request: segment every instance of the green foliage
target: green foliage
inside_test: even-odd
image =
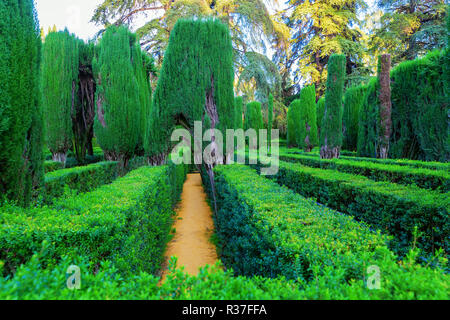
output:
[[[450,103],[447,92],[445,92],[445,79],[449,76],[445,72],[448,61],[448,49],[441,52],[435,51],[423,58],[402,63],[392,70],[391,74],[392,84],[392,111],[393,127],[390,151],[390,157],[416,159],[431,161],[440,161],[444,162],[450,160],[450,151],[448,121],[448,115]]]
[[[316,107],[316,97],[315,86],[313,85],[304,88],[301,92],[299,114],[297,145],[301,148],[305,149],[306,151],[310,151],[314,147],[318,145],[317,112]]]
[[[170,42],[165,57],[157,87],[154,96],[152,111],[147,132],[147,138],[145,142],[146,154],[151,157],[165,155],[171,151],[172,144],[170,138],[174,129],[179,125],[188,128],[193,128],[195,121],[203,121],[204,130],[208,129],[213,125],[222,132],[234,128],[235,116],[233,107],[234,103],[233,82],[234,78],[233,67],[233,53],[230,34],[228,28],[217,19],[193,19],[189,20],[179,20],[171,34]]]
[[[317,103],[317,121],[318,133],[318,137],[320,137],[321,133],[322,124],[324,116],[325,108],[325,97],[323,97],[319,99]]]
[[[100,41],[98,55],[93,62],[94,73],[97,79],[96,102],[96,114],[94,128],[98,142],[104,151],[107,160],[119,160],[125,164],[134,153],[139,140],[142,114],[140,105],[141,99],[141,91],[132,60],[138,57],[137,51],[136,36],[125,27],[110,26],[106,31]]]
[[[258,144],[261,138],[259,130],[260,130],[264,129],[264,125],[263,120],[261,108],[261,104],[262,103],[254,101],[256,102],[251,102],[247,104],[246,108],[245,117],[245,131],[246,131],[250,129],[256,130],[255,131],[258,137]]]
[[[91,264],[91,273],[106,261],[111,260],[122,276],[143,272],[155,273],[159,271],[165,247],[169,239],[174,195],[181,189],[172,183],[180,179],[171,180],[171,169],[167,166],[154,168],[147,167],[136,170],[121,178],[92,192],[56,201],[53,210],[47,207],[24,210],[17,207],[6,205],[0,208],[0,260],[4,261],[4,275],[14,273],[20,265],[29,261],[35,253],[40,252],[40,268],[52,268],[64,257],[86,257]]]
[[[110,183],[116,179],[118,175],[118,163],[114,162],[102,162],[83,167],[76,167],[68,169],[58,170],[49,173],[45,175],[45,183],[44,202],[51,203],[56,198],[62,197],[67,190],[71,190],[71,192],[79,193],[88,192],[102,185]]]
[[[42,135],[42,116],[40,106],[39,79],[41,44],[38,20],[33,1],[29,0],[20,1],[14,0],[6,0],[0,2],[0,58],[2,62],[0,69],[0,164],[0,198],[8,198],[17,202],[22,205],[27,205],[30,201],[33,190],[39,187],[43,178]]]
[[[357,150],[359,156],[376,158],[377,152],[378,133],[380,129],[379,121],[380,117],[379,112],[379,98],[380,84],[378,78],[372,78],[368,85],[367,90],[363,99],[364,99],[359,116],[359,122]]]
[[[327,87],[325,99],[325,105],[324,116],[321,127],[321,134],[320,141],[321,149],[328,153],[332,152],[334,157],[338,157],[342,144],[343,139],[342,134],[343,102],[345,76],[346,56],[334,54],[329,58],[328,69],[328,74]]]
[[[300,101],[299,99],[293,101],[289,107],[287,117],[287,146],[290,147],[294,147],[298,146],[298,145],[299,127],[300,110],[301,106]]]
[[[43,48],[42,73],[42,87],[43,105],[45,124],[46,142],[48,147],[54,156],[54,160],[60,160],[65,164],[65,156],[72,145],[72,139],[73,135],[72,126],[72,120],[71,116],[76,107],[76,98],[78,87],[79,63],[79,41],[67,31],[61,32],[53,32],[47,35]],[[63,159],[57,158],[59,154],[65,155]]]
[[[352,218],[319,205],[313,200],[308,200],[273,182],[260,176],[249,168],[244,166],[220,166],[215,169],[219,208],[217,224],[219,237],[223,252],[222,256],[225,266],[233,269],[237,275],[261,275],[273,278],[280,274],[289,279],[296,279],[306,287],[316,285],[322,281],[332,281],[331,288],[343,288],[356,285],[362,289],[368,265],[376,265],[387,272],[383,274],[384,283],[396,282],[402,277],[405,285],[402,289],[414,295],[429,294],[435,290],[428,284],[418,289],[406,279],[414,279],[416,272],[422,276],[426,274],[431,278],[437,277],[444,282],[435,281],[439,291],[445,292],[446,286],[444,278],[449,277],[440,269],[435,270],[416,266],[411,269],[402,267],[397,263],[396,258],[385,246],[386,238],[378,233],[369,230],[367,226],[357,222]],[[385,291],[385,300],[403,294],[395,289],[389,293]],[[320,184],[309,184],[310,188],[320,188]],[[409,259],[412,267],[414,259]]]
[[[234,129],[244,129],[244,124],[243,119],[244,115],[243,110],[243,98],[241,97],[236,97],[234,107],[235,105],[235,124]]]
[[[448,211],[450,207],[450,201],[447,195],[434,191],[425,190],[414,186],[404,186],[387,182],[376,182],[364,177],[335,171],[307,167],[297,164],[281,162],[279,174],[275,178],[279,183],[288,187],[304,196],[313,198],[322,204],[348,214],[359,221],[363,221],[375,228],[387,233],[395,238],[390,244],[395,251],[403,256],[408,252],[414,240],[414,230],[416,226],[422,236],[417,241],[417,246],[428,254],[442,247],[447,255],[450,249],[448,235],[450,231],[450,221],[448,215]]]
[[[448,172],[448,167],[440,170],[423,168],[415,168],[407,166],[395,165],[395,162],[391,163],[375,163],[362,160],[340,159],[321,159],[314,155],[307,155],[289,154],[281,153],[279,159],[290,162],[297,162],[307,166],[326,169],[335,169],[342,172],[365,176],[376,181],[386,181],[406,185],[416,185],[422,188],[437,190],[440,192],[445,193],[450,191],[450,175]]]
[[[274,106],[273,95],[271,94],[269,94],[268,109],[268,141],[271,146],[272,137],[272,135],[274,112]]]
[[[51,161],[45,161],[44,166],[45,173],[49,173],[55,171],[63,169],[63,166],[61,162]]]
[[[350,87],[346,92],[344,98],[343,130],[343,149],[351,151],[356,151],[357,147],[359,127],[360,110],[361,110],[364,102],[364,98],[367,87],[363,85],[355,87]]]

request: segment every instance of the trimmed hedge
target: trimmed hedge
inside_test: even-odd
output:
[[[389,268],[382,270],[381,286],[380,290],[368,290],[362,280],[347,284],[337,285],[334,278],[320,277],[306,285],[300,282],[288,281],[282,278],[274,279],[257,277],[249,278],[234,275],[232,270],[224,271],[216,267],[203,268],[197,276],[191,276],[173,268],[163,284],[159,284],[160,279],[147,273],[141,273],[123,278],[109,261],[103,264],[96,275],[85,271],[93,268],[80,257],[77,262],[66,258],[54,269],[40,270],[39,256],[35,256],[30,263],[21,267],[11,281],[0,277],[0,300],[50,300],[54,299],[67,300],[330,300],[407,299],[435,299],[448,300],[449,296],[448,291],[449,275],[444,275],[438,270],[431,270],[409,262],[401,266],[391,263]],[[80,265],[82,281],[80,290],[70,290],[65,287],[67,267],[72,264]],[[411,274],[411,278],[405,281],[405,274]]]
[[[118,162],[103,162],[83,167],[78,167],[60,170],[48,173],[45,177],[45,191],[43,194],[45,204],[52,202],[54,198],[58,198],[64,195],[67,189],[72,190],[79,193],[84,192],[88,192],[102,185],[110,183],[116,179],[118,175]]]
[[[402,159],[387,159],[367,158],[363,157],[345,156],[341,156],[341,159],[357,161],[363,161],[376,163],[396,165],[402,166],[406,166],[418,168],[424,168],[434,170],[443,170],[450,171],[450,163],[434,162],[428,162],[416,160]]]
[[[319,202],[332,208],[348,214],[360,221],[364,221],[373,227],[394,236],[391,246],[396,252],[402,256],[406,254],[414,240],[414,230],[417,225],[420,236],[416,245],[426,253],[431,253],[442,247],[447,255],[450,247],[450,219],[449,215],[450,199],[447,194],[441,194],[434,191],[424,190],[414,186],[404,186],[387,182],[375,182],[365,177],[329,170],[306,167],[299,164],[280,162],[279,174],[275,177],[277,182],[288,187],[306,197],[313,197]]]
[[[405,185],[409,185],[414,184],[422,188],[437,190],[444,193],[450,191],[450,175],[448,171],[439,171],[421,168],[413,168],[405,166],[399,166],[391,164],[386,164],[369,162],[338,159],[321,159],[316,156],[312,155],[281,154],[279,159],[289,162],[296,162],[316,168],[335,169],[342,172],[365,176],[376,181],[388,181]]]
[[[215,169],[218,210],[216,224],[222,252],[222,258],[226,266],[232,269],[239,275],[275,277],[282,275],[288,279],[297,279],[303,285],[311,290],[322,283],[328,283],[328,288],[331,292],[349,289],[349,285],[367,294],[376,296],[378,292],[369,293],[364,287],[363,281],[367,266],[376,265],[383,271],[384,283],[390,286],[395,282],[402,282],[402,289],[391,286],[392,291],[384,291],[384,299],[392,299],[407,292],[411,297],[423,294],[448,294],[448,277],[438,268],[434,270],[415,266],[420,272],[398,266],[396,258],[386,247],[386,237],[372,231],[366,226],[353,220],[353,218],[319,205],[312,200],[306,199],[288,189],[260,176],[248,167],[239,165],[220,166]],[[433,277],[433,286],[426,282],[411,283],[418,281],[418,277]]]
[[[175,194],[179,195],[179,183],[184,180],[186,170],[174,170],[174,166],[165,166],[161,167],[144,167],[134,171],[110,184],[102,187],[93,192],[58,201],[53,208],[42,208],[24,209],[7,205],[0,208],[0,260],[4,262],[4,275],[13,274],[21,264],[28,262],[35,253],[39,252],[41,267],[54,267],[62,257],[85,257],[91,264],[92,271],[97,270],[103,261],[111,260],[122,275],[144,271],[154,274],[159,271],[165,247],[168,241],[171,226]]]
[[[49,161],[45,161],[44,165],[44,169],[46,174],[51,172],[63,169],[63,165],[61,162]]]

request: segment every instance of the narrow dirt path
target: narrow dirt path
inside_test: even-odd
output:
[[[214,231],[213,214],[207,202],[207,196],[204,190],[200,174],[189,174],[184,186],[182,196],[181,203],[177,211],[178,216],[173,227],[176,229],[175,236],[169,244],[165,254],[166,260],[166,266],[164,266],[162,281],[164,281],[167,274],[167,262],[170,257],[176,256],[178,259],[178,267],[184,266],[187,273],[191,275],[197,275],[200,267],[207,265],[214,265],[218,259],[215,246],[209,241]]]

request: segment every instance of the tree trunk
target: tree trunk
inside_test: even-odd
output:
[[[55,153],[53,154],[52,155],[52,159],[53,161],[62,163],[64,168],[65,168],[67,159],[67,153]]]
[[[379,82],[380,80],[380,92],[379,94],[380,108],[381,130],[379,140],[379,148],[377,152],[378,157],[382,159],[387,159],[389,151],[389,145],[391,136],[392,126],[392,120],[391,115],[392,111],[391,92],[390,78],[391,64],[391,56],[386,54],[381,56],[380,67]]]

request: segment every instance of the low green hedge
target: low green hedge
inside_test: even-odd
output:
[[[438,171],[429,169],[419,168],[413,168],[405,166],[400,166],[396,165],[338,159],[321,159],[317,156],[286,154],[281,154],[280,159],[284,161],[295,162],[308,166],[316,168],[335,169],[342,172],[365,176],[376,181],[388,181],[405,185],[409,185],[414,184],[422,188],[429,189],[438,190],[442,192],[448,192],[450,189],[450,176],[449,171],[445,170]]]
[[[334,294],[341,291],[350,290],[348,286],[356,286],[352,289],[371,295],[363,286],[368,266],[375,265],[381,269],[386,283],[403,282],[404,290],[413,296],[426,295],[436,293],[447,294],[449,277],[441,270],[426,269],[416,266],[410,269],[399,265],[394,254],[387,249],[385,236],[370,230],[366,225],[356,222],[353,218],[319,205],[312,200],[306,199],[288,189],[260,176],[248,167],[236,165],[234,166],[220,166],[215,169],[215,181],[218,209],[216,227],[219,240],[222,259],[227,268],[232,268],[238,275],[251,276],[255,275],[273,278],[281,275],[289,279],[297,279],[306,289],[314,291],[314,286],[327,283],[328,290]],[[386,299],[392,299],[403,294],[394,287],[392,292],[384,292]],[[433,285],[424,282],[410,283],[411,279],[415,282],[419,277],[432,279]]]
[[[83,167],[78,167],[67,169],[58,170],[45,175],[45,188],[43,192],[44,203],[51,203],[54,199],[62,196],[68,190],[72,190],[75,192],[88,192],[102,185],[110,183],[116,179],[118,175],[118,162],[102,162]]]
[[[290,188],[303,196],[315,198],[319,202],[332,208],[348,214],[360,221],[364,221],[373,227],[389,234],[395,237],[391,246],[402,256],[406,254],[414,240],[414,230],[416,226],[420,234],[417,244],[424,252],[429,253],[435,252],[438,248],[443,248],[448,255],[450,240],[450,219],[449,215],[450,199],[447,194],[442,194],[435,191],[424,190],[414,186],[404,186],[387,182],[375,182],[365,177],[329,170],[306,167],[299,164],[280,162],[279,174],[275,176],[277,182]]]
[[[62,257],[86,257],[94,270],[99,267],[102,261],[111,260],[122,274],[145,272],[155,273],[159,270],[166,244],[168,240],[171,226],[174,202],[173,193],[178,193],[180,188],[170,179],[170,175],[175,175],[173,166],[153,167],[144,167],[134,171],[110,184],[101,187],[95,191],[66,199],[61,199],[52,207],[25,209],[6,205],[0,208],[0,260],[4,262],[4,275],[13,274],[20,265],[29,261],[34,253],[39,252],[41,257],[40,263],[44,268],[55,266]],[[181,183],[183,178],[178,178],[176,183]]]
[[[431,270],[410,262],[403,265],[389,264],[389,268],[383,269],[379,290],[369,290],[362,279],[348,284],[337,284],[334,278],[318,277],[307,284],[296,281],[288,281],[283,278],[274,279],[258,277],[248,278],[234,275],[232,270],[224,271],[217,267],[204,267],[197,276],[190,276],[177,269],[173,268],[162,285],[160,279],[152,275],[143,272],[123,278],[111,262],[102,263],[95,275],[88,271],[93,268],[81,258],[74,260],[64,258],[59,265],[51,269],[40,269],[40,256],[35,256],[29,263],[20,267],[13,279],[0,278],[0,300],[7,300],[331,300],[351,300],[424,299],[432,299],[449,300],[449,275],[444,275],[438,270]],[[69,290],[66,286],[67,278],[66,273],[69,266],[75,264],[81,268],[81,290]],[[409,279],[405,279],[406,274],[412,275]]]
[[[45,173],[48,173],[62,169],[63,169],[63,167],[62,163],[53,161],[45,161],[44,164],[44,169]]]

